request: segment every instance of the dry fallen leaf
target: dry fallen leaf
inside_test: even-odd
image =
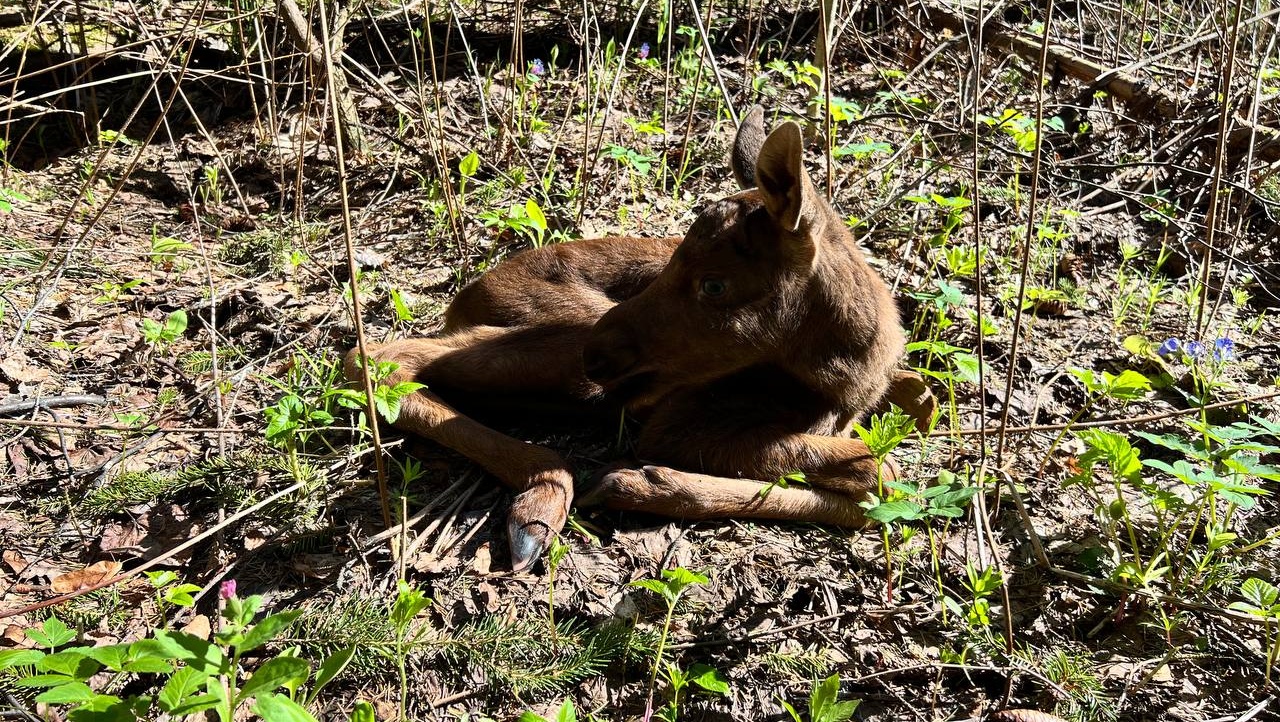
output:
[[[192,620],[182,627],[180,631],[197,637],[204,640],[208,640],[211,633],[211,622],[208,616],[201,614],[195,616]]]
[[[109,560],[104,560],[91,565],[80,570],[69,572],[53,579],[51,585],[54,593],[65,594],[91,587],[118,574],[122,567],[120,562]]]
[[[7,641],[17,646],[26,647],[34,647],[35,643],[27,639],[24,628],[20,625],[14,624],[10,624],[5,627],[1,636]]]
[[[20,574],[29,564],[21,554],[21,553],[15,550],[5,550],[2,556],[3,560],[10,568],[15,573]]]
[[[15,355],[11,355],[0,361],[0,374],[13,383],[38,383],[51,380],[52,376],[47,370],[27,363],[24,359]]]
[[[480,575],[485,576],[491,572],[491,556],[489,548],[489,544],[485,542],[478,547],[472,560],[472,567],[474,571]]]

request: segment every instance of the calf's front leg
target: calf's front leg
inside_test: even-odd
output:
[[[428,388],[403,398],[395,427],[430,439],[460,453],[480,465],[518,493],[509,512],[508,529],[513,569],[522,570],[536,561],[565,523],[573,497],[573,475],[564,459],[552,450],[507,436],[458,412]],[[433,379],[422,377],[421,371],[448,349],[435,339],[411,339],[392,343],[370,350],[374,361],[398,363],[398,369],[378,383],[391,386],[404,381],[422,381],[430,384]],[[347,378],[361,382],[364,368],[372,364],[360,364],[358,350],[347,354],[344,364]]]

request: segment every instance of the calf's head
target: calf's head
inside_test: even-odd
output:
[[[868,306],[871,319],[856,319],[873,335],[879,324],[874,311],[883,292],[883,285],[865,265],[838,216],[816,191],[802,168],[802,134],[796,123],[786,122],[765,138],[762,112],[757,106],[743,119],[732,153],[734,174],[745,190],[710,205],[700,213],[663,271],[644,291],[612,308],[597,322],[584,349],[584,370],[590,379],[640,405],[658,399],[676,387],[701,384],[759,364],[791,365],[797,354],[796,344],[816,342],[812,317],[846,315],[842,299],[831,297],[855,293],[864,278],[880,286],[867,292],[868,299],[854,299],[854,307]]]

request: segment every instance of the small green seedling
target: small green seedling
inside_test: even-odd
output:
[[[188,326],[188,318],[186,312],[180,308],[167,315],[163,323],[147,318],[142,319],[140,327],[144,340],[150,345],[157,348],[162,348],[171,344],[184,334]]]
[[[832,675],[814,686],[810,698],[808,722],[846,722],[851,719],[861,700],[839,701],[840,680],[838,675]],[[796,709],[784,700],[779,700],[794,722],[806,722]]]
[[[1231,603],[1230,608],[1262,618],[1267,622],[1266,628],[1270,638],[1266,661],[1265,681],[1270,686],[1272,670],[1280,653],[1280,590],[1274,585],[1257,577],[1250,577],[1241,584],[1240,593],[1246,600]]]

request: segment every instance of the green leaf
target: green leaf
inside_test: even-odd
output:
[[[322,689],[345,669],[353,657],[356,649],[354,645],[339,650],[325,659],[317,672],[311,689],[306,698],[305,703],[309,705],[314,702]]]
[[[556,714],[554,722],[576,722],[576,712],[572,700],[566,698],[562,703]]]
[[[977,385],[980,381],[980,372],[981,366],[979,360],[976,355],[966,352],[960,352],[952,355],[950,358],[956,369],[956,376],[963,381]]]
[[[48,704],[78,704],[90,700],[94,695],[93,691],[83,682],[76,681],[54,687],[42,693],[36,697],[36,701]]]
[[[191,667],[183,667],[173,673],[157,695],[157,700],[161,709],[166,712],[174,712],[184,704],[188,702],[209,676]]]
[[[665,583],[660,580],[654,579],[643,579],[630,582],[631,586],[647,589],[658,594],[669,601],[673,601],[671,592]]]
[[[533,222],[537,228],[543,231],[547,230],[548,226],[546,218],[542,210],[535,200],[530,199],[525,202],[525,211],[527,215]]]
[[[188,318],[186,312],[180,308],[168,314],[166,318],[163,333],[165,340],[171,341],[175,340],[185,332],[188,326]]]
[[[317,722],[313,716],[303,707],[287,697],[272,693],[258,696],[252,710],[261,716],[264,722]]]
[[[103,666],[113,671],[123,671],[126,664],[130,649],[130,644],[116,644],[99,647],[84,647],[77,650],[86,656],[96,661]]]
[[[372,704],[363,700],[356,702],[349,722],[376,722],[375,712]]]
[[[689,681],[707,691],[724,696],[728,696],[730,691],[729,684],[719,671],[707,665],[698,663],[691,666],[688,672]]]
[[[77,682],[76,678],[63,674],[35,674],[22,677],[14,682],[15,686],[33,688],[54,687],[66,684]]]
[[[46,655],[37,665],[37,670],[63,674],[80,679],[87,679],[95,674],[101,669],[102,665],[81,652],[74,650],[65,650],[55,654]]]
[[[396,629],[403,635],[413,620],[424,609],[432,602],[422,591],[416,589],[402,579],[398,584],[398,593],[392,608],[390,618]]]
[[[923,516],[923,509],[917,502],[900,500],[878,504],[867,509],[865,513],[866,517],[884,524],[888,524],[900,521],[907,521],[919,519]]]
[[[25,631],[27,638],[39,645],[48,648],[55,648],[75,639],[76,633],[68,628],[66,624],[55,617],[49,617],[40,628],[32,628]]]
[[[183,632],[162,630],[155,632],[154,638],[162,647],[167,657],[184,661],[188,665],[207,675],[214,675],[224,673],[227,661],[220,648],[207,641]]]
[[[193,584],[182,584],[165,590],[163,594],[163,598],[165,602],[178,606],[189,607],[194,604],[194,600],[193,593],[201,591],[201,587]]]
[[[136,722],[141,719],[149,719],[150,700],[146,697],[134,697],[124,701],[117,696],[102,694],[94,694],[91,698],[67,713],[67,719],[73,722]]]
[[[178,574],[171,570],[163,570],[161,571],[149,571],[145,572],[148,579],[154,588],[160,589],[178,580]]]
[[[46,654],[38,650],[11,649],[0,651],[0,670],[7,669],[14,667],[33,665],[37,664]]]
[[[478,155],[475,151],[471,151],[459,162],[459,171],[462,176],[466,178],[470,178],[474,176],[479,169],[480,161]]]
[[[302,614],[304,610],[292,610],[265,617],[262,621],[245,632],[243,640],[236,647],[238,653],[243,654],[259,647],[273,639],[288,627]]]
[[[310,667],[307,661],[296,657],[276,657],[262,664],[243,685],[234,704],[238,706],[244,701],[265,691],[273,691],[297,679],[305,680],[310,674]]]
[[[221,702],[221,697],[214,694],[207,693],[188,698],[171,710],[171,717],[177,718],[194,715],[200,712],[217,707]]]

